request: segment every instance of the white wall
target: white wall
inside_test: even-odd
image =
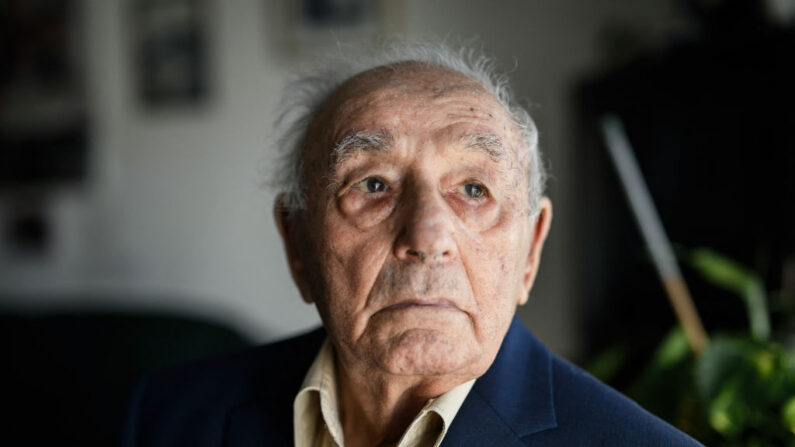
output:
[[[272,192],[260,187],[271,158],[267,145],[281,87],[295,66],[306,63],[310,50],[294,55],[285,1],[247,0],[210,1],[212,21],[209,29],[212,76],[210,101],[202,108],[149,113],[135,101],[125,1],[119,0],[84,0],[85,36],[93,139],[90,182],[85,189],[60,191],[46,208],[53,220],[56,238],[52,257],[43,260],[20,259],[0,249],[0,291],[19,297],[10,305],[33,309],[81,305],[88,301],[116,307],[150,307],[179,310],[226,320],[260,341],[303,330],[319,322],[312,307],[303,304],[292,285],[271,214]],[[567,187],[567,169],[576,153],[571,136],[569,90],[573,80],[600,63],[595,41],[604,23],[619,21],[633,24],[651,42],[659,42],[678,21],[666,0],[398,1],[383,0],[391,13],[383,28],[412,35],[479,36],[486,49],[496,54],[503,68],[512,69],[515,57],[519,62],[511,75],[519,95],[530,99],[541,130],[541,142],[554,172],[551,191],[556,207],[552,233],[535,291],[520,315],[556,351],[573,356],[577,350],[575,294],[580,293],[568,267],[582,261],[569,243],[567,219],[578,201]],[[0,222],[4,211],[0,200]]]

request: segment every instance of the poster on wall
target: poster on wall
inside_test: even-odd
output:
[[[300,19],[303,26],[308,27],[326,28],[333,27],[362,27],[375,13],[376,2],[361,0],[300,0]]]
[[[133,0],[132,27],[134,51],[134,64],[137,95],[143,104],[150,107],[157,107],[173,105],[197,105],[204,101],[208,93],[207,40],[207,6],[204,0]]]
[[[288,5],[287,11],[289,19],[283,25],[271,24],[282,28],[282,35],[274,37],[281,39],[287,38],[287,45],[298,55],[308,56],[327,53],[340,44],[367,42],[374,43],[392,34],[400,34],[405,32],[405,9],[404,0],[284,0]],[[273,14],[272,2],[264,1],[266,14]]]
[[[87,105],[85,90],[80,15],[75,0],[3,0],[0,10],[0,192],[15,196],[45,193],[56,186],[79,183],[85,176],[88,140]]]

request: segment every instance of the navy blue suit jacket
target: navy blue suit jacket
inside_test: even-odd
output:
[[[454,420],[443,442],[443,446],[690,446],[698,443],[576,367],[551,353],[515,318],[494,362],[486,374],[476,381]],[[159,373],[143,380],[136,391],[129,413],[123,442],[124,446],[190,446],[194,447],[227,446],[287,446],[293,443],[293,400],[325,337],[325,332],[321,329],[298,337]]]

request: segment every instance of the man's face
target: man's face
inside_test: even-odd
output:
[[[525,302],[532,284],[549,219],[549,206],[545,199],[540,218],[531,220],[527,194],[527,160],[517,128],[501,105],[482,86],[460,74],[444,70],[423,68],[410,63],[369,71],[348,81],[331,96],[309,129],[304,156],[308,208],[295,221],[280,220],[294,276],[306,300],[315,302],[344,367],[355,364],[397,375],[481,375],[492,363],[518,304]]]

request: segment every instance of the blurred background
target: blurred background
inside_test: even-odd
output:
[[[139,374],[182,361],[292,335],[320,324],[314,309],[302,302],[292,284],[271,213],[274,192],[265,186],[274,155],[272,127],[283,85],[318,55],[338,50],[338,43],[401,35],[410,37],[477,38],[477,44],[493,55],[540,126],[542,148],[552,174],[548,188],[556,214],[536,285],[519,316],[552,350],[584,366],[628,393],[660,352],[658,347],[676,323],[603,145],[598,122],[605,113],[616,113],[623,121],[663,223],[685,266],[701,246],[716,252],[711,265],[763,288],[773,335],[748,341],[775,351],[776,370],[795,371],[795,356],[791,359],[795,281],[795,33],[795,0],[379,0],[0,0],[0,317],[7,405],[18,433],[44,424],[51,429],[27,431],[27,439],[107,446],[117,439],[129,391]],[[751,417],[748,430],[722,430],[711,403],[723,388],[681,390],[684,401],[701,400],[705,408],[694,410],[678,401],[656,411],[702,439],[741,443],[787,436],[787,410],[795,422],[794,379],[787,375],[775,390],[775,419],[783,421],[770,437]],[[725,286],[696,264],[684,272],[707,332],[748,333],[747,286]],[[699,363],[684,350],[677,359],[687,371],[675,380],[689,384]],[[736,427],[736,409],[730,406],[722,414]]]

